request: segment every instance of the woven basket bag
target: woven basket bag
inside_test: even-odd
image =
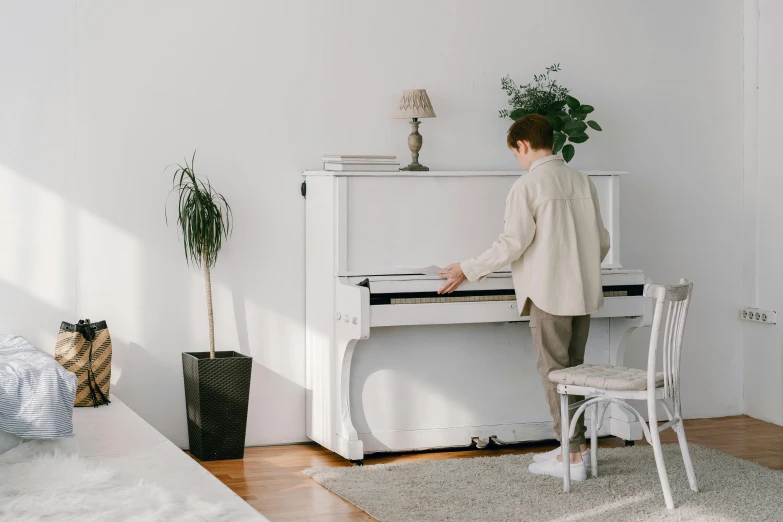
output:
[[[55,359],[66,369],[76,374],[78,383],[74,406],[78,407],[97,406],[109,403],[110,389],[112,346],[109,330],[105,321],[92,323],[88,319],[79,321],[76,325],[65,322],[61,323],[55,350]]]

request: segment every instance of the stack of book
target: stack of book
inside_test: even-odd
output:
[[[356,172],[369,171],[399,171],[399,165],[396,161],[396,156],[370,155],[324,155],[322,159],[324,163],[324,169],[328,171],[352,171]]]

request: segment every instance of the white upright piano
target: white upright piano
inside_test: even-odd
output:
[[[351,461],[361,461],[365,454],[455,447],[539,440],[555,438],[550,414],[544,398],[527,317],[520,317],[508,266],[479,283],[466,283],[450,296],[436,295],[443,282],[438,276],[419,274],[398,267],[444,266],[480,254],[492,244],[502,230],[506,194],[522,171],[440,172],[341,172],[306,171],[302,193],[306,200],[306,436]],[[603,219],[612,239],[612,247],[603,265],[604,309],[593,316],[585,359],[587,363],[622,364],[624,342],[637,327],[649,325],[652,310],[641,294],[645,280],[643,271],[625,269],[620,265],[619,209],[621,172],[588,172],[598,191]],[[632,440],[641,439],[641,429],[621,408],[611,405],[599,434]]]

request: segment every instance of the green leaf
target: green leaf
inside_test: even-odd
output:
[[[529,114],[530,114],[531,111],[520,108],[513,110],[509,115],[509,116],[512,120],[516,121],[525,116]]]
[[[570,161],[573,157],[575,152],[573,145],[569,144],[568,144],[563,147],[562,152],[563,157],[566,163]]]
[[[561,132],[556,132],[554,135],[553,150],[553,154],[557,154],[561,150],[565,143],[567,138],[565,134]]]
[[[584,133],[587,127],[585,123],[579,120],[575,119],[565,123],[563,129],[569,136]]]
[[[594,107],[589,105],[584,105],[580,106],[579,111],[584,114],[588,114],[594,111]]]
[[[569,136],[569,141],[573,143],[582,143],[588,140],[589,136],[585,134],[579,134],[581,135],[577,135]]]
[[[592,120],[588,120],[590,121],[587,121],[587,125],[588,125],[593,129],[598,131],[602,131],[602,129],[598,123]]]
[[[566,104],[566,100],[565,99],[554,102],[547,106],[547,111],[554,113],[561,110],[564,106]]]
[[[554,131],[561,131],[563,128],[563,122],[559,117],[552,115],[546,115],[547,120],[552,124]]]
[[[578,109],[581,105],[579,101],[575,98],[569,95],[570,96],[566,96],[566,103],[570,109]]]

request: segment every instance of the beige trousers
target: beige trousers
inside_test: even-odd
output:
[[[556,316],[539,309],[535,304],[531,302],[530,325],[534,344],[537,354],[537,370],[542,379],[545,394],[554,422],[554,428],[558,441],[561,436],[561,420],[560,397],[557,391],[557,385],[549,380],[549,372],[583,364],[586,344],[590,325],[590,316]],[[584,416],[580,416],[574,437],[569,440],[570,452],[579,452],[579,444],[585,444],[585,428],[583,420]],[[583,400],[582,396],[569,396],[569,404]],[[570,418],[572,418],[575,410],[570,410]]]

